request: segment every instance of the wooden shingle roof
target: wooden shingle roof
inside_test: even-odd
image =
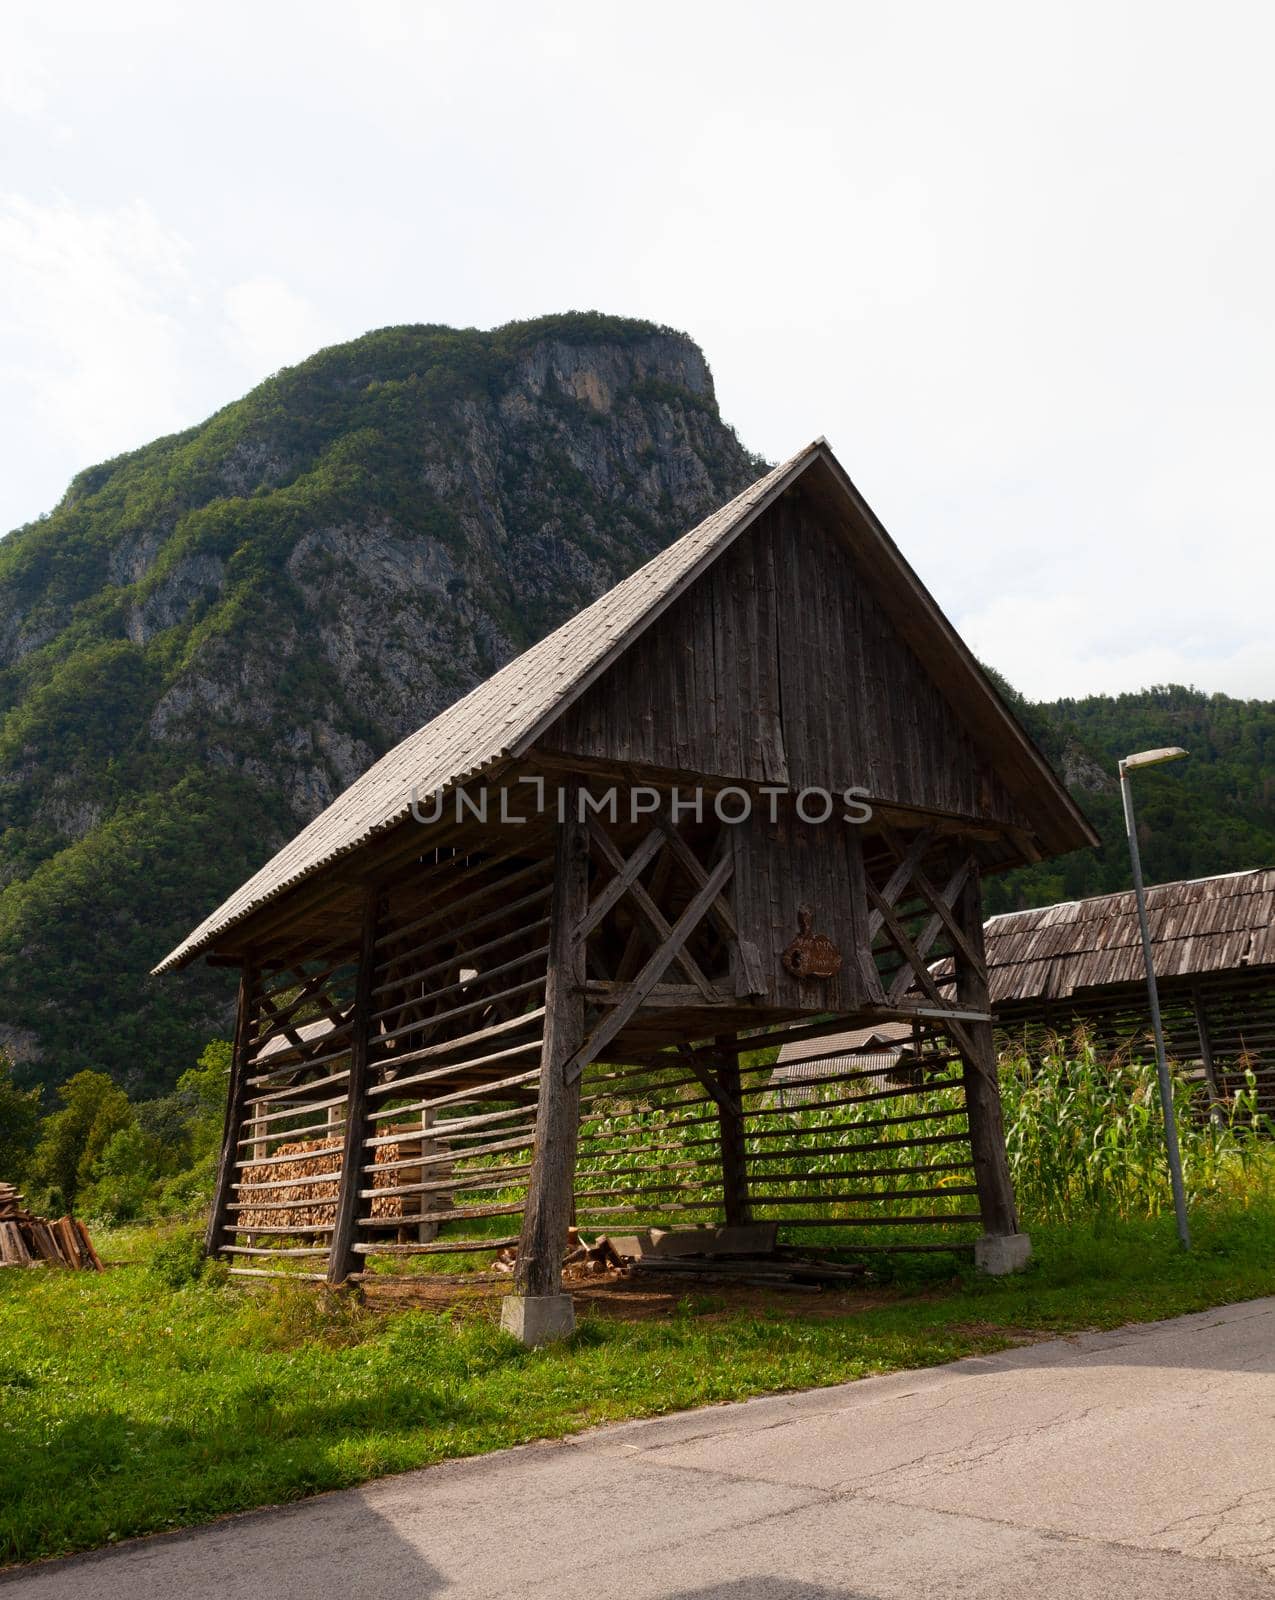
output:
[[[184,965],[236,925],[320,870],[404,821],[416,796],[423,800],[525,754],[554,722],[646,628],[797,479],[853,528],[856,551],[910,643],[928,653],[933,674],[1053,853],[1098,842],[1089,824],[861,497],[822,438],[766,474],[593,603],[391,750],[226,900],[154,969],[157,974]]]
[[[1039,999],[1066,999],[1078,991],[1146,980],[1133,891],[1000,915],[984,925],[993,1007]],[[1147,889],[1148,916],[1158,978],[1199,975],[1275,963],[1275,869],[1270,868],[1160,885]]]

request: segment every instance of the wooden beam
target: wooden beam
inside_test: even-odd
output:
[[[232,1200],[236,1158],[245,1106],[251,1037],[254,1030],[258,983],[257,973],[249,962],[242,967],[238,995],[236,1024],[223,1137],[212,1204],[205,1236],[205,1247],[208,1255],[215,1255],[221,1246]]]
[[[686,941],[702,920],[712,902],[731,875],[734,860],[726,855],[718,864],[704,886],[688,905],[681,916],[633,982],[628,998],[614,1008],[567,1062],[565,1070],[570,1081],[575,1082],[584,1070],[624,1028],[667,969],[678,957]]]
[[[732,906],[726,896],[717,896],[709,910],[717,920],[726,938],[734,947],[735,996],[742,998],[767,994],[768,987],[759,952],[755,944],[743,938]],[[697,887],[702,887],[707,880],[708,872],[669,819],[661,817],[658,824],[675,856]]]
[[[954,912],[970,870],[969,858],[960,862],[941,893],[935,891],[918,869],[913,880],[931,906],[933,913],[916,942],[917,954],[925,960],[939,933],[946,928],[957,947],[963,949],[968,959],[973,959],[973,953],[956,923]],[[888,998],[891,1002],[902,1000],[912,987],[912,974],[906,962],[890,987]]]
[[[733,992],[720,988],[710,989],[711,999],[707,999],[696,986],[685,984],[656,984],[642,1000],[646,1006],[664,1009],[701,1009],[705,1007],[727,1007],[738,1008],[738,998]],[[586,984],[586,993],[589,998],[601,1004],[610,1005],[622,1004],[632,996],[633,983],[622,983],[606,980],[590,979]]]
[[[931,1001],[935,1011],[970,1060],[977,1053],[968,1035],[964,1033],[964,1023],[959,1020],[960,1009],[947,1006],[931,975],[923,958],[919,955],[906,930],[894,914],[893,910],[869,883],[866,891],[875,914],[879,914],[890,937],[902,952],[910,966],[915,983]],[[986,1015],[987,1005],[985,998],[983,1005],[975,1009]]]
[[[628,897],[640,913],[662,946],[668,942],[671,930],[670,926],[656,902],[636,877],[628,886]],[[625,861],[596,819],[591,817],[588,824],[590,841],[614,872],[623,873]],[[707,998],[711,996],[711,984],[695,960],[679,944],[675,958],[678,965]]]
[[[1196,1026],[1207,1093],[1209,1099],[1211,1120],[1221,1126],[1225,1120],[1222,1105],[1222,1100],[1216,1074],[1208,1025],[1199,989],[1193,985],[1191,992],[1191,1004]]]
[[[614,872],[612,879],[590,904],[575,933],[576,939],[584,939],[597,927],[608,913],[632,887],[640,875],[663,846],[663,834],[657,826],[648,833],[620,870]],[[613,857],[600,851],[610,866]],[[590,833],[594,834],[594,823],[590,822]]]
[[[981,1215],[985,1232],[994,1235],[1016,1234],[1020,1229],[1006,1152],[996,1053],[991,1022],[970,1022],[960,1025],[960,1040],[969,1067],[965,1075],[965,1098]],[[980,878],[977,862],[973,860],[961,897],[961,919],[966,940],[978,959],[971,963],[960,950],[955,955],[957,996],[959,1003],[970,1009],[990,1010],[985,951],[983,943],[983,917]]]
[[[870,893],[876,894],[875,905],[879,899],[887,909],[892,909],[903,891],[911,881],[915,869],[937,836],[936,829],[926,828],[918,833],[880,891],[874,891],[870,882],[868,886]],[[881,929],[884,918],[879,910],[869,915],[867,929],[867,942],[870,948]]]
[[[579,1074],[571,1075],[565,1070],[579,1048],[585,1032],[585,941],[574,936],[588,905],[588,833],[579,820],[579,780],[566,784],[566,820],[558,825],[551,918],[545,1026],[541,1055],[532,1165],[525,1201],[515,1277],[516,1292],[529,1297],[549,1297],[561,1293],[561,1265],[571,1218],[579,1120]]]
[[[326,1275],[330,1283],[341,1283],[359,1264],[353,1249],[358,1221],[359,1180],[368,1087],[372,999],[371,993],[375,967],[375,947],[379,907],[376,889],[368,888],[365,895],[354,1006],[342,1161]]]
[[[740,1068],[737,1057],[730,1048],[734,1041],[729,1035],[715,1040],[722,1052],[715,1076],[722,1092],[717,1100],[719,1143],[722,1178],[724,1215],[727,1225],[745,1225],[752,1221],[747,1166],[747,1154]]]

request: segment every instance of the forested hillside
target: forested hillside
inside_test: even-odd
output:
[[[277,376],[202,425],[80,474],[55,512],[0,542],[0,1036],[26,1081],[56,1084],[81,1068],[103,1068],[133,1092],[168,1088],[227,1021],[228,977],[204,969],[156,983],[148,969],[222,897],[384,751],[752,480],[761,468],[721,420],[704,355],[687,336],[640,322],[574,313],[483,333],[435,327],[392,327],[329,350]]]
[[[1119,757],[1144,749],[1178,744],[1190,752],[1187,760],[1138,774],[1134,780],[1140,843],[1147,882],[1162,882],[1275,864],[1275,702],[1239,700],[1179,686],[1156,687],[1140,693],[1028,704],[1001,681],[1002,688],[1102,835],[1103,847],[1045,863],[986,884],[990,912],[1110,892],[1130,886],[1129,862],[1116,769]]]

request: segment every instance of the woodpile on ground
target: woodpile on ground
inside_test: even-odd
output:
[[[0,1183],[0,1266],[32,1266],[47,1263],[83,1270],[102,1271],[102,1263],[82,1222],[70,1216],[49,1220],[35,1216],[27,1207],[25,1198],[12,1184]]]
[[[624,1272],[631,1264],[631,1258],[620,1253],[605,1234],[590,1242],[583,1238],[575,1226],[568,1229],[567,1247],[562,1262],[564,1281],[572,1281],[613,1271]],[[517,1264],[517,1249],[513,1245],[502,1249],[494,1259],[495,1270],[502,1273],[513,1273]]]
[[[569,1229],[562,1267],[563,1283],[569,1286],[595,1276],[638,1277],[654,1274],[687,1280],[706,1280],[761,1287],[774,1286],[802,1289],[842,1288],[863,1281],[869,1272],[865,1264],[839,1262],[805,1255],[799,1250],[777,1246],[774,1223],[730,1228],[708,1228],[677,1232],[654,1229],[636,1235],[596,1236],[591,1242],[574,1226]],[[517,1266],[517,1248],[509,1246],[498,1253],[493,1264],[498,1272],[512,1274]]]

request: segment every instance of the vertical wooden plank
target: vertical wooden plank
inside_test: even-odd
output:
[[[351,1031],[350,1060],[342,1159],[327,1272],[328,1282],[341,1283],[359,1264],[353,1248],[357,1232],[368,1082],[372,996],[375,968],[375,944],[378,922],[378,895],[370,886],[365,892]]]
[[[1192,1006],[1196,1027],[1201,1059],[1210,1106],[1210,1113],[1213,1120],[1220,1123],[1223,1119],[1220,1094],[1214,1062],[1210,1033],[1201,995],[1198,987],[1193,987],[1191,993]]]
[[[762,745],[762,780],[768,784],[789,784],[789,770],[783,726],[779,675],[778,608],[775,573],[775,528],[773,514],[769,514],[758,534],[754,570],[756,579],[758,700],[756,710]]]
[[[963,1025],[974,1048],[974,1059],[966,1059],[965,1088],[971,1146],[980,1208],[985,1234],[1007,1235],[1019,1232],[1019,1222],[1006,1155],[997,1061],[991,1023],[966,1021]],[[962,1009],[986,1012],[990,1009],[984,941],[980,873],[974,858],[959,904],[959,922],[969,944],[980,960],[977,966],[967,962],[958,948],[954,953],[957,996]]]
[[[712,632],[713,709],[700,770],[716,775],[737,776],[746,773],[742,714],[743,688],[739,638],[739,610],[736,551],[732,552],[699,582],[708,601],[708,619]]]
[[[568,1084],[564,1068],[585,1039],[585,944],[574,940],[571,933],[587,909],[588,836],[578,814],[579,782],[574,780],[565,785],[566,820],[557,827],[545,1020],[532,1165],[524,1210],[514,1287],[524,1296],[547,1297],[561,1291],[561,1266],[572,1209],[579,1120],[580,1078]]]
[[[256,1023],[258,974],[254,965],[248,961],[241,970],[225,1123],[212,1204],[205,1235],[205,1248],[209,1255],[215,1254],[223,1241],[235,1179],[238,1142],[241,1134],[249,1068],[248,1059]]]
[[[742,1103],[742,1083],[738,1057],[733,1050],[734,1035],[716,1037],[715,1042],[722,1052],[718,1062],[716,1075],[723,1097],[717,1101],[720,1159],[722,1171],[724,1218],[727,1225],[741,1225],[751,1222],[751,1205],[748,1188],[745,1131]]]

